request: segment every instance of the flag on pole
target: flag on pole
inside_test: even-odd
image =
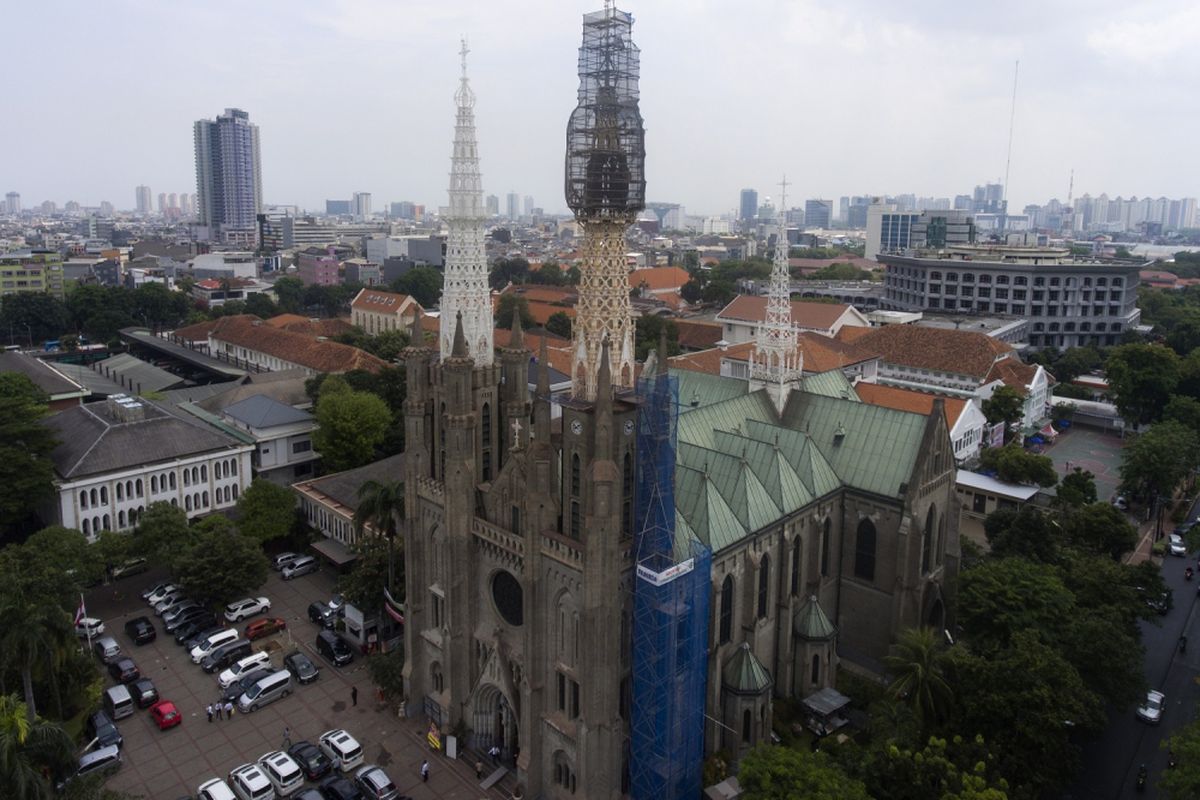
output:
[[[77,609],[74,620],[74,623],[77,627],[86,616],[86,610],[82,593],[80,596],[80,603]]]

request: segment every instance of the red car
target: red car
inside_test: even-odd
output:
[[[150,707],[150,715],[161,731],[182,724],[182,716],[176,707],[172,702],[165,700],[161,700]]]
[[[246,638],[252,641],[273,634],[286,628],[286,623],[284,619],[280,618],[264,618],[251,623],[246,626],[245,631]]]

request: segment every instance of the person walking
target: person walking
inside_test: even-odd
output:
[[[477,759],[475,763],[475,769],[477,780],[482,780],[483,765],[482,761]]]
[[[213,705],[211,703],[206,706],[206,710],[207,720],[210,724],[213,720],[214,713],[213,709]]]
[[[286,724],[283,733],[283,741],[281,749],[286,750],[290,747],[291,743],[290,736],[290,729]]]
[[[234,711],[234,707],[232,702],[226,701],[224,708],[226,716],[229,720],[233,718]]]
[[[352,686],[351,690],[352,706],[357,706],[358,690],[356,686]]]
[[[219,701],[214,704],[215,715],[217,720],[223,719],[223,703]]]
[[[420,769],[421,779],[422,777],[422,782],[427,782],[429,775],[429,765],[427,760],[423,760]]]

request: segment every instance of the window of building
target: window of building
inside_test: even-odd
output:
[[[922,547],[922,572],[927,573],[930,567],[930,563],[933,540],[934,528],[936,521],[936,507],[931,505],[927,513],[923,534]]]
[[[946,275],[946,280],[949,282],[958,282],[958,274],[953,272],[948,272]]]
[[[441,628],[444,620],[444,597],[439,593],[435,591],[431,591],[430,598],[430,603],[433,625],[436,628]]]
[[[572,497],[578,497],[581,489],[581,464],[579,455],[576,453],[571,456],[570,489]]]
[[[986,514],[987,496],[988,495],[978,492],[973,494],[973,512],[981,514]]]
[[[820,555],[820,572],[821,576],[827,576],[829,573],[829,555],[831,532],[831,519],[827,517],[824,522],[821,540]]]
[[[763,554],[759,569],[759,574],[757,604],[757,615],[759,619],[765,619],[769,608],[769,583],[770,561],[768,554]]]
[[[580,701],[580,687],[578,683],[559,670],[557,674],[557,708],[571,719],[579,717]]]
[[[1044,277],[1034,277],[1033,286],[1045,286],[1046,280]]]
[[[727,575],[722,583],[718,629],[718,644],[724,644],[731,641],[733,610],[733,601],[734,583],[731,575]]]
[[[811,664],[810,679],[812,684],[818,684],[820,676],[820,659],[819,654],[813,654]]]
[[[570,504],[570,528],[569,535],[576,540],[581,538],[582,527],[581,518],[580,505],[577,500],[572,500]]]
[[[876,529],[871,519],[863,518],[858,526],[856,536],[855,565],[855,576],[867,580],[874,581],[876,562]]]
[[[1016,276],[1013,281],[1014,285],[1024,286],[1028,284],[1028,279],[1024,276]]]
[[[124,499],[124,488],[123,483],[117,481],[116,488],[116,498],[118,502]]]
[[[752,712],[748,709],[743,710],[742,733],[743,742],[748,743],[752,742]]]
[[[631,453],[626,453],[623,459],[622,486],[622,530],[624,536],[629,537],[633,535],[633,520],[632,503],[634,492],[634,471]]]
[[[312,442],[307,440],[306,441],[294,442],[292,445],[292,450],[293,454],[299,454],[309,452],[312,450]],[[225,469],[228,469],[227,464]]]
[[[801,551],[801,540],[798,535],[793,541],[791,559],[790,594],[794,597],[799,595],[800,579]]]

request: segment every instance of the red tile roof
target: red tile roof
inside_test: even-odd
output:
[[[799,335],[798,347],[803,359],[803,372],[813,374],[843,369],[848,366],[870,360],[876,357],[868,351],[812,332],[804,332]],[[719,375],[722,360],[749,361],[755,349],[755,342],[744,342],[721,349],[716,347],[698,352],[682,354],[671,358],[670,367]]]
[[[966,408],[967,400],[960,398],[940,396],[912,390],[859,381],[854,388],[860,399],[869,404],[928,416],[932,410],[934,399],[943,399],[945,416],[948,427],[952,427]]]
[[[802,328],[817,330],[831,330],[838,320],[851,307],[845,304],[820,303],[793,300],[791,303],[793,324]],[[718,318],[760,323],[765,319],[767,300],[766,296],[738,295],[718,314]]]
[[[690,274],[685,270],[677,266],[638,269],[629,273],[629,284],[631,288],[638,288],[644,285],[650,291],[677,290],[690,280]]]
[[[722,338],[723,330],[721,325],[714,323],[679,319],[674,321],[677,327],[680,347],[686,350],[698,350],[713,347]]]
[[[185,341],[200,342],[207,342],[209,333],[217,324],[217,320],[207,320],[174,330],[172,335],[177,338]]]
[[[1028,388],[1036,376],[1038,367],[1034,365],[1025,364],[1016,358],[1007,358],[995,363],[985,378],[986,383],[999,380],[1016,391],[1024,397],[1028,392]]]
[[[351,302],[351,308],[367,312],[390,314],[397,314],[411,298],[407,295],[399,293],[389,292],[364,287]]]
[[[308,335],[312,337],[333,337],[350,331],[353,327],[348,321],[338,318],[323,319],[319,318],[309,318],[294,314],[281,314],[266,320],[266,324],[275,328]]]
[[[339,373],[359,369],[375,372],[387,365],[384,361],[360,349],[331,341],[320,341],[311,336],[273,327],[252,315],[238,315],[219,318],[210,335],[213,339],[243,347],[321,372]]]
[[[885,363],[966,375],[983,380],[998,359],[1010,356],[1014,349],[1006,343],[980,332],[926,327],[902,324],[893,324],[870,329],[869,333],[854,339],[855,344],[868,351],[878,353]]]

